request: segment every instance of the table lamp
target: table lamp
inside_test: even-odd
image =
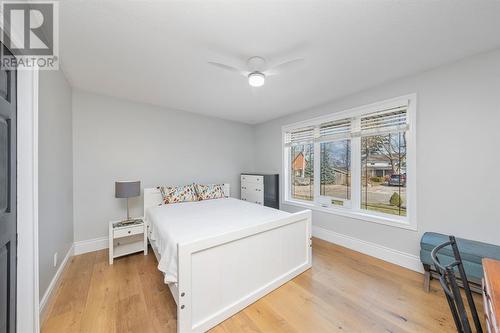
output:
[[[115,182],[115,197],[118,198],[127,198],[127,217],[126,222],[131,221],[129,211],[129,198],[134,197],[136,197],[140,195],[140,181],[119,181]]]

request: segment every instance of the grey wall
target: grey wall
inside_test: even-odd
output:
[[[328,104],[255,126],[256,169],[268,172],[281,172],[281,126],[316,116],[327,114],[411,93],[417,93],[417,214],[418,232],[363,221],[315,211],[313,215],[313,224],[346,235],[408,253],[418,255],[419,238],[424,231],[435,231],[493,243],[500,244],[500,182],[497,177],[500,163],[500,78],[500,50],[474,57],[418,75],[391,82]],[[301,209],[283,204],[282,209],[296,211]]]
[[[39,284],[40,298],[44,294],[48,286],[73,242],[73,166],[72,143],[72,91],[62,72],[58,71],[40,71],[39,78],[39,159],[38,163],[39,191]],[[58,252],[58,260],[57,267],[53,267],[53,255]]]
[[[418,254],[418,242],[422,233],[430,230],[500,244],[500,211],[496,207],[500,199],[499,183],[495,178],[500,159],[497,146],[500,141],[500,132],[497,128],[500,118],[500,50],[474,57],[430,71],[388,83],[309,110],[258,125],[253,126],[77,91],[73,91],[74,236],[75,241],[107,236],[107,221],[122,218],[125,214],[125,200],[114,198],[114,181],[122,179],[140,179],[143,188],[163,184],[183,184],[193,182],[231,182],[234,197],[239,195],[239,173],[246,171],[281,172],[281,126],[302,120],[410,93],[418,93],[417,128],[417,169],[418,179],[417,194],[418,232],[412,231],[319,212],[313,213],[313,224],[342,234],[412,254]],[[142,215],[142,197],[131,200],[132,215]],[[57,133],[65,126],[48,123],[46,133]],[[283,209],[294,212],[300,208],[283,205]],[[53,249],[44,249],[51,257]],[[61,122],[68,119],[63,117],[54,121]]]
[[[73,96],[74,161],[74,229],[75,241],[92,239],[108,235],[108,221],[124,218],[126,211],[126,200],[114,198],[114,181],[119,180],[141,180],[143,187],[152,187],[163,184],[185,184],[194,182],[209,183],[229,182],[231,186],[232,196],[239,197],[240,190],[239,173],[254,169],[254,145],[253,130],[251,126],[214,118],[178,111],[82,92],[74,91]],[[131,215],[136,216],[142,215],[142,197],[131,199]]]

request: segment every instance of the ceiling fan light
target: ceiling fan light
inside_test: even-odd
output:
[[[248,75],[248,82],[250,86],[255,87],[260,87],[264,85],[265,83],[265,76],[263,73],[259,72],[253,72]]]

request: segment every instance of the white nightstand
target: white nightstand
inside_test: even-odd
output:
[[[124,224],[119,221],[114,221],[109,223],[109,264],[112,265],[115,258],[137,252],[143,251],[146,256],[148,250],[147,245],[147,238],[146,227],[143,219],[141,218],[136,222],[128,224]]]

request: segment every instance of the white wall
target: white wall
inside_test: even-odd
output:
[[[39,140],[38,144],[39,154],[38,169],[39,183],[38,187],[39,209],[39,283],[40,299],[45,292],[65,256],[73,243],[73,166],[72,143],[72,91],[62,72],[58,71],[45,71],[41,70],[39,76]],[[57,267],[53,267],[53,255],[58,252],[58,260]]]
[[[256,169],[268,172],[281,172],[281,126],[313,117],[331,113],[411,93],[417,93],[417,171],[418,177],[417,194],[418,232],[363,221],[315,211],[313,215],[313,224],[352,237],[418,256],[420,236],[426,231],[434,231],[492,243],[500,244],[500,182],[498,178],[500,162],[500,49],[417,75],[388,83],[309,110],[255,126],[256,148]],[[282,209],[289,211],[296,211],[301,209],[283,204]]]
[[[114,199],[114,181],[119,180],[140,180],[142,188],[166,184],[186,184],[194,182],[209,183],[230,182],[233,197],[239,197],[240,192],[239,173],[254,169],[254,145],[253,130],[251,126],[224,120],[202,116],[182,111],[178,111],[82,92],[74,91],[73,96],[74,161],[74,239],[78,241],[108,236],[108,221],[120,219],[126,216],[126,199]],[[142,197],[130,199],[132,216],[142,216]]]

